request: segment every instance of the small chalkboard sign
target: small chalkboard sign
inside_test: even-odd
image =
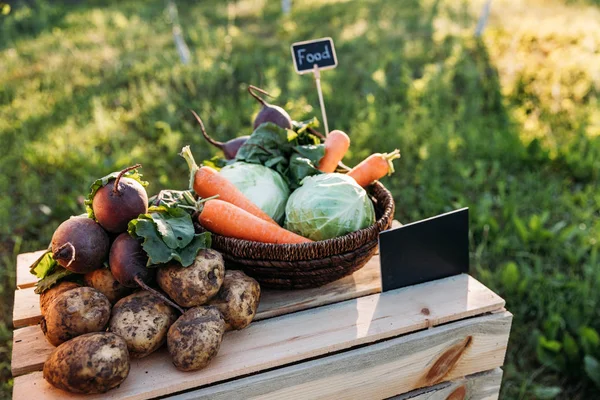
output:
[[[463,273],[468,273],[469,269],[468,208],[458,210],[402,226],[398,228],[382,232],[379,237],[382,289],[386,291],[443,278]]]
[[[301,74],[313,72],[316,64],[316,67],[321,70],[330,69],[337,67],[337,60],[333,40],[330,38],[322,38],[318,39],[294,43],[291,48],[295,69],[297,73]]]

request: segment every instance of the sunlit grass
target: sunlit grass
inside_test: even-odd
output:
[[[176,153],[188,143],[199,160],[216,153],[202,139],[188,108],[198,111],[211,134],[220,140],[251,133],[251,122],[260,105],[246,93],[247,83],[261,86],[277,97],[271,102],[284,106],[295,120],[321,115],[312,76],[295,74],[288,45],[295,41],[330,35],[335,39],[339,68],[323,72],[322,81],[330,128],[347,131],[353,143],[345,161],[351,165],[373,152],[402,151],[395,176],[384,180],[397,201],[397,219],[409,222],[464,206],[471,207],[471,258],[474,275],[507,299],[507,306],[515,315],[502,398],[536,398],[559,387],[561,399],[591,399],[598,393],[582,368],[585,340],[578,334],[583,326],[600,332],[598,254],[600,235],[600,157],[598,95],[600,87],[600,11],[582,1],[567,6],[557,1],[494,0],[482,42],[472,37],[483,1],[324,1],[294,2],[292,15],[281,16],[279,1],[253,0],[214,2],[178,2],[179,22],[191,54],[190,64],[182,65],[173,42],[171,18],[163,1],[57,4],[43,3],[13,8],[8,19],[0,20],[0,146],[5,151],[0,158],[0,231],[4,268],[0,269],[0,278],[13,279],[14,252],[36,250],[45,246],[57,225],[70,215],[80,213],[91,180],[140,161],[152,195],[162,188],[187,187],[187,165]],[[566,360],[563,352],[549,354],[539,343],[562,342],[571,335],[581,350],[575,360]],[[13,286],[3,285],[2,315],[10,316]],[[0,360],[0,375],[7,376],[9,365]],[[0,336],[8,343],[9,332],[0,324]],[[600,358],[600,348],[588,351]]]

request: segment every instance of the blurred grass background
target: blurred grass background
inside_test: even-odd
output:
[[[0,326],[0,397],[10,397],[11,314],[16,254],[45,248],[59,222],[83,211],[83,200],[93,179],[138,162],[150,183],[149,195],[165,188],[185,188],[188,168],[177,152],[188,143],[199,160],[214,154],[201,138],[188,108],[193,108],[202,116],[209,132],[222,140],[251,132],[251,121],[259,106],[245,91],[247,84],[259,85],[278,97],[272,102],[284,106],[295,120],[321,115],[312,77],[295,75],[288,46],[295,41],[331,35],[335,41],[340,67],[322,74],[330,128],[345,130],[354,142],[345,162],[351,165],[371,153],[402,149],[395,176],[384,179],[397,201],[397,219],[407,223],[464,206],[471,207],[470,244],[473,275],[505,298],[514,318],[501,399],[591,399],[600,397],[600,272],[598,255],[600,234],[600,105],[600,9],[596,1],[494,0],[484,36],[477,38],[474,33],[484,1],[420,0],[312,1],[294,2],[291,15],[284,16],[277,0],[176,1],[183,37],[190,49],[190,64],[182,65],[173,40],[171,18],[165,1],[52,1],[3,2],[0,7],[0,289],[2,322]]]

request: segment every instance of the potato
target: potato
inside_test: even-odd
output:
[[[204,304],[218,292],[222,284],[225,271],[224,266],[224,262],[221,254],[215,250],[207,249],[199,252],[193,264],[187,267],[183,267],[178,263],[171,263],[158,269],[156,278],[159,285],[176,303],[183,307],[194,307]]]
[[[125,339],[131,358],[141,358],[150,354],[162,346],[166,341],[169,328],[175,321],[178,315],[174,308],[169,306],[149,291],[139,291],[120,300],[113,307],[109,325],[109,330]]]
[[[47,310],[51,302],[62,293],[75,288],[80,287],[80,285],[76,283],[68,281],[63,281],[40,294],[39,301],[40,299],[40,307],[42,315],[46,315]]]
[[[255,316],[258,306],[260,298],[260,287],[257,281],[238,270],[228,270],[225,275],[224,282],[220,290],[216,296],[209,301],[208,305],[216,306],[222,314],[226,322],[226,330],[236,329],[237,330],[242,329],[249,325]]]
[[[82,334],[104,330],[110,318],[111,306],[109,301],[102,293],[95,289],[88,287],[79,287],[67,291],[59,295],[50,303],[46,313],[42,319],[41,327],[47,339],[52,345],[57,346],[64,342]]]
[[[167,342],[169,353],[171,354],[173,363],[178,370],[185,371],[193,371],[201,369],[207,366],[217,353],[220,347],[225,329],[225,322],[222,315],[215,307],[200,306],[186,311],[169,329]]]
[[[128,375],[130,368],[129,356],[125,340],[117,335],[106,332],[96,332],[82,335],[62,344],[52,352],[43,367],[43,377],[51,384],[58,388],[75,393],[103,393],[121,384]]]
[[[130,294],[133,289],[121,285],[114,277],[110,270],[106,268],[102,268],[86,273],[83,278],[85,285],[95,288],[104,294],[113,305],[122,298]]]

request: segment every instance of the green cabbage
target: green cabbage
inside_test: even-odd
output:
[[[356,183],[352,178],[342,174],[332,173],[308,177],[303,180],[302,186],[294,191],[289,198],[286,207],[286,217],[285,228],[305,237],[316,241],[328,239],[344,235],[373,225],[375,221],[375,213],[373,204],[365,190]]]
[[[280,174],[270,168],[257,164],[253,164],[242,162],[236,162],[221,169],[220,174],[233,183],[246,197],[277,222],[282,224],[285,213],[285,207],[290,191],[286,183]]]

